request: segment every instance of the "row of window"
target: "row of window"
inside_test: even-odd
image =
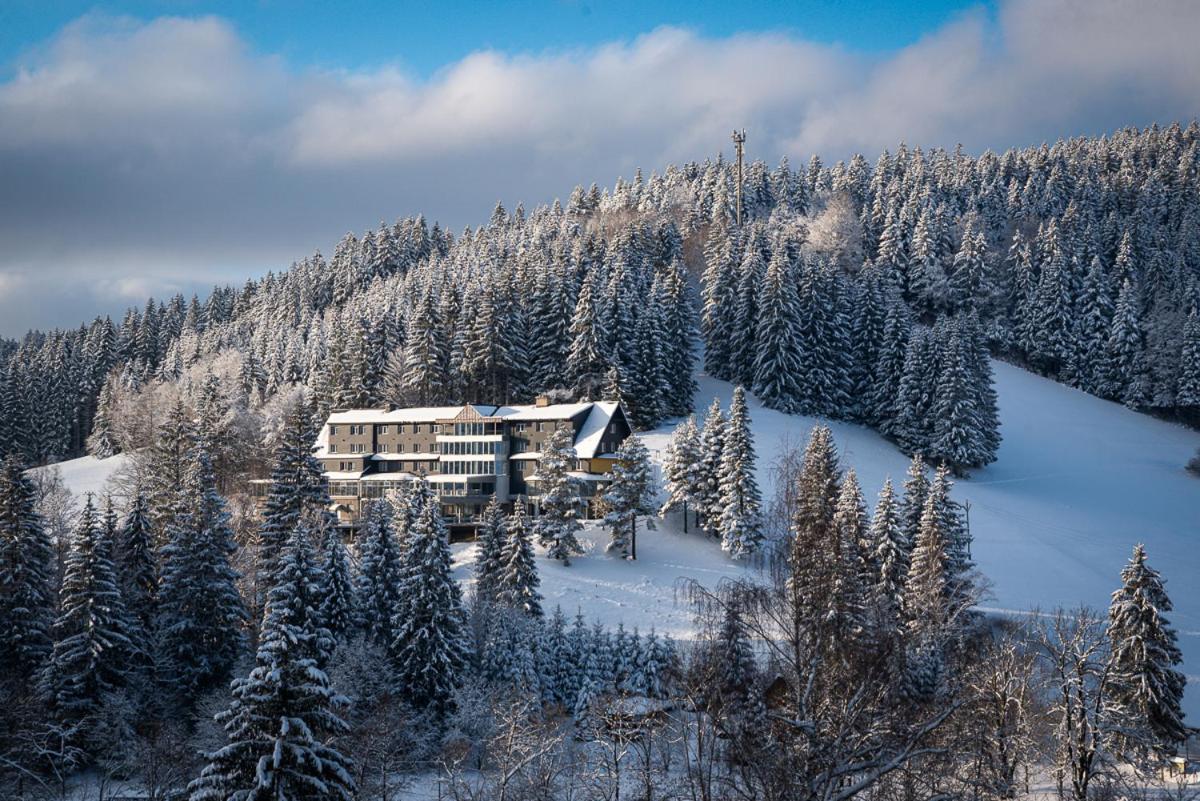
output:
[[[369,452],[365,443],[349,443],[349,452],[355,454],[360,454]],[[378,447],[378,452],[383,453],[389,453],[393,452],[390,443],[380,443]],[[425,452],[419,443],[409,443],[409,450],[413,453],[420,453]],[[394,453],[406,453],[406,448],[404,443],[397,443]],[[328,446],[328,453],[339,453],[337,444],[331,442]]]
[[[487,455],[496,454],[499,443],[492,441],[454,441],[440,443],[440,453],[444,455]]]
[[[477,436],[500,435],[504,433],[502,422],[476,422],[472,423],[454,423],[452,430],[454,436]],[[391,425],[395,426],[397,434],[422,434],[426,426],[431,433],[439,434],[443,432],[444,425],[435,423],[420,423],[402,424],[374,424],[374,434],[379,435],[388,435],[391,431]],[[512,423],[513,431],[517,433],[526,432],[531,424],[534,432],[552,431],[557,427],[565,427],[568,423],[564,421],[538,421],[528,422],[520,421]],[[351,424],[347,426],[349,435],[359,436],[366,434],[367,425],[363,424]],[[337,436],[339,425],[331,424],[328,429],[331,436]]]
[[[476,475],[493,474],[497,472],[497,464],[493,461],[448,461],[439,463],[439,472],[444,475]],[[501,475],[504,471],[504,462],[499,465]]]
[[[421,434],[426,426],[431,433],[441,433],[443,425],[434,423],[420,423],[402,424],[374,424],[374,432],[378,435],[389,435],[391,425],[395,425],[396,433],[403,435],[408,433]],[[351,424],[347,426],[349,435],[356,436],[365,435],[367,426],[364,424]],[[335,424],[330,424],[329,429],[330,436],[335,436],[338,432],[339,426]],[[501,432],[488,432],[492,434]]]
[[[471,422],[469,423],[455,423],[453,426],[453,436],[474,436],[497,435],[503,434],[503,422]]]

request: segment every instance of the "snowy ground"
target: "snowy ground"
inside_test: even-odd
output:
[[[1176,607],[1170,618],[1178,630],[1191,682],[1186,706],[1192,720],[1200,719],[1200,497],[1200,482],[1182,468],[1200,445],[1200,433],[1136,413],[997,361],[994,365],[1004,440],[996,463],[957,484],[954,496],[968,502],[975,560],[993,583],[988,608],[1015,612],[1085,604],[1104,609],[1134,542],[1144,542],[1152,565],[1162,572]],[[567,567],[539,559],[546,609],[560,605],[568,616],[581,609],[587,618],[685,636],[690,628],[690,611],[677,590],[681,576],[709,584],[744,573],[711,542],[681,534],[677,517],[653,532],[640,530],[638,563],[615,560],[604,553],[605,532],[590,524],[583,538],[590,552]],[[844,465],[856,468],[870,503],[886,475],[902,482],[908,459],[866,427],[831,423]],[[787,415],[765,409],[750,397],[763,495],[770,495],[770,466],[786,438],[802,447],[816,418]],[[124,460],[83,458],[57,465],[72,492],[98,491]],[[729,384],[702,376],[695,406],[702,412],[716,395],[727,409],[733,391]],[[673,426],[667,425],[643,436],[654,457],[660,458]],[[472,545],[454,546],[459,575],[468,579]]]
[[[99,459],[90,455],[35,469],[31,472],[38,473],[56,470],[60,472],[65,486],[72,492],[81,503],[84,496],[88,493],[100,495],[106,491],[109,479],[119,470],[128,464],[129,457],[122,453],[106,459]]]
[[[636,627],[644,633],[651,629],[677,637],[686,637],[694,630],[691,611],[678,585],[681,578],[694,579],[712,588],[723,578],[737,578],[746,575],[746,569],[728,559],[715,541],[681,533],[681,518],[673,515],[651,532],[639,523],[636,563],[605,554],[608,532],[594,521],[588,522],[579,539],[588,553],[573,560],[569,568],[547,558],[538,561],[543,607],[548,614],[558,605],[569,618],[581,611],[589,622],[597,620],[612,626],[622,621],[628,628]],[[475,548],[472,543],[454,545],[456,573],[465,580],[470,577]]]

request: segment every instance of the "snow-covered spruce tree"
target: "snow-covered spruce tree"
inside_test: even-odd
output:
[[[929,488],[922,516],[922,526],[926,525],[923,517],[932,507],[944,545],[946,557],[946,587],[948,608],[963,627],[974,618],[969,608],[978,598],[972,575],[975,566],[970,556],[970,535],[961,514],[962,506],[950,497],[953,484],[948,467],[942,464],[937,470]]]
[[[899,519],[904,538],[909,550],[913,547],[919,532],[921,519],[930,485],[926,464],[923,457],[918,453],[912,457],[903,487],[903,495],[899,510]]]
[[[150,527],[150,515],[145,496],[139,493],[131,501],[116,542],[114,558],[121,584],[121,596],[125,601],[125,607],[134,623],[149,631],[154,624],[156,600],[158,593],[158,562]]]
[[[320,525],[332,525],[328,509],[330,502],[321,464],[311,453],[315,436],[311,426],[312,411],[305,399],[299,399],[288,412],[275,459],[259,532],[258,575],[256,583],[265,593],[274,583],[272,572],[275,560],[283,545],[302,518],[309,516],[315,521],[326,518]]]
[[[358,618],[357,601],[353,579],[345,546],[338,528],[330,525],[323,533],[321,548],[321,562],[317,580],[319,603],[319,617],[321,625],[326,629],[336,642],[342,641],[349,636]]]
[[[705,247],[705,269],[702,281],[702,297],[701,330],[705,343],[705,369],[709,374],[719,378],[729,378],[731,366],[731,349],[734,320],[732,312],[736,295],[737,259],[735,242],[729,231],[722,223],[710,227]]]
[[[792,599],[791,603],[796,625],[802,628],[804,641],[814,652],[827,648],[831,638],[830,626],[826,618],[838,578],[836,561],[838,533],[833,523],[842,481],[836,449],[828,426],[814,426],[804,454],[801,472],[797,482],[791,531],[788,584]]]
[[[660,516],[678,508],[682,511],[684,531],[688,531],[688,513],[690,504],[692,512],[696,512],[700,495],[701,467],[700,433],[697,427],[694,415],[690,415],[674,431],[670,442],[667,447],[664,462],[664,473],[668,498],[659,511]]]
[[[696,511],[703,518],[702,522],[706,530],[715,535],[718,529],[721,514],[720,497],[720,467],[724,452],[725,431],[727,423],[718,398],[714,398],[706,416],[700,435],[699,473],[697,481],[697,493],[695,499]]]
[[[583,552],[576,535],[581,528],[578,516],[581,499],[577,481],[569,474],[576,455],[572,442],[572,434],[568,428],[557,428],[543,447],[537,465],[537,472],[540,479],[539,514],[533,525],[539,544],[546,548],[548,557],[569,564],[571,557]]]
[[[1075,385],[1095,395],[1103,388],[1106,361],[1106,347],[1112,324],[1113,308],[1112,290],[1099,256],[1095,256],[1083,282],[1082,295],[1078,302],[1080,311],[1077,319],[1075,340],[1076,350],[1072,360],[1072,370]]]
[[[870,543],[873,583],[870,592],[870,621],[877,643],[895,642],[898,633],[902,609],[904,584],[907,577],[911,545],[901,524],[898,504],[890,477],[885,480],[872,517],[868,538]]]
[[[500,575],[502,564],[501,556],[506,538],[505,525],[507,519],[497,498],[493,495],[482,515],[477,533],[474,569],[475,584],[474,589],[475,599],[493,603],[496,599],[498,575]]]
[[[162,575],[158,598],[158,632],[164,683],[186,703],[195,699],[197,693],[227,679],[240,650],[246,612],[237,587],[238,575],[229,562],[235,547],[224,500],[217,494],[209,455],[201,441],[192,449],[184,482],[177,490],[180,498],[171,505],[182,510],[167,522],[167,544],[161,549]]]
[[[109,458],[120,451],[112,426],[111,416],[114,402],[112,384],[112,380],[105,380],[102,385],[98,399],[96,412],[93,421],[92,431],[87,442],[88,453],[101,459]]]
[[[931,438],[923,450],[933,462],[949,464],[953,470],[960,473],[968,467],[980,466],[988,460],[985,452],[982,413],[976,406],[974,381],[957,325],[951,322],[941,324],[937,330],[940,349],[939,371],[931,412],[933,419]]]
[[[956,609],[951,601],[951,580],[948,549],[949,543],[938,508],[938,498],[931,492],[925,504],[904,590],[904,614],[906,629],[905,689],[912,697],[929,699],[945,688],[946,650],[961,609]]]
[[[631,435],[623,441],[616,454],[616,459],[611,471],[611,483],[604,490],[602,500],[605,510],[604,523],[609,527],[611,538],[606,550],[618,552],[624,558],[636,559],[637,516],[649,516],[655,513],[654,499],[656,495],[656,488],[647,450],[638,436]],[[653,529],[655,524],[652,518],[647,518],[647,527]]]
[[[1120,290],[1109,333],[1104,390],[1107,396],[1120,401],[1131,408],[1143,407],[1150,398],[1144,361],[1144,343],[1145,337],[1139,313],[1140,301],[1136,286],[1127,280]]]
[[[556,606],[555,610],[543,627],[542,641],[539,645],[539,673],[544,676],[543,697],[547,703],[555,703],[565,709],[571,709],[579,682],[580,655],[576,649],[576,629],[574,624],[569,624],[561,608]]]
[[[1195,308],[1189,312],[1183,333],[1183,340],[1180,356],[1180,370],[1177,397],[1177,403],[1193,415],[1200,411],[1200,319]]]
[[[870,628],[869,607],[872,570],[865,548],[869,522],[862,493],[855,471],[851,467],[843,477],[833,518],[833,527],[835,532],[834,549],[830,557],[834,562],[835,578],[832,592],[828,600],[828,617],[835,640],[842,646],[839,650],[848,651],[851,646],[869,643]]]
[[[428,710],[437,720],[452,710],[454,689],[458,686],[467,658],[467,642],[460,590],[451,570],[451,555],[446,528],[438,505],[427,484],[423,483],[415,497],[419,508],[413,523],[401,578],[398,606],[392,622],[394,637],[390,650],[397,688],[415,708]]]
[[[898,437],[899,410],[898,405],[911,328],[908,309],[903,303],[893,299],[888,307],[877,361],[871,375],[872,383],[865,401],[865,421],[889,437]]]
[[[935,402],[938,377],[938,348],[934,333],[921,327],[914,327],[911,332],[896,403],[896,419],[893,429],[893,434],[902,448],[911,453],[925,452],[931,440],[935,419],[931,411]]]
[[[504,542],[500,555],[500,571],[496,578],[495,598],[498,604],[523,612],[533,617],[542,617],[541,597],[537,589],[540,583],[532,546],[532,527],[526,513],[524,496],[518,496],[513,505],[513,512],[506,520]]]
[[[146,455],[147,500],[154,529],[156,547],[160,549],[166,544],[168,537],[167,529],[185,510],[179,503],[187,498],[179,490],[186,482],[194,440],[194,428],[187,409],[180,398],[171,408],[165,420],[159,428],[155,442]]]
[[[1129,562],[1121,573],[1122,587],[1112,594],[1107,631],[1111,652],[1107,690],[1107,711],[1113,722],[1113,734],[1119,751],[1136,758],[1172,756],[1188,735],[1181,704],[1187,679],[1177,668],[1182,661],[1176,634],[1164,615],[1173,609],[1159,572],[1147,565],[1144,547],[1138,543]]]
[[[740,749],[761,739],[765,724],[766,710],[750,634],[742,613],[742,600],[737,592],[730,592],[713,645],[712,657],[716,662],[714,695],[722,707],[719,719],[729,728],[728,735],[732,738],[731,747]]]
[[[596,307],[598,287],[596,277],[599,272],[589,272],[580,289],[570,327],[571,343],[565,367],[575,392],[582,397],[590,396],[601,384],[608,369],[604,358],[606,334],[601,316]]]
[[[49,631],[53,616],[54,551],[36,509],[35,490],[16,456],[8,456],[0,465],[0,673],[27,682],[43,665],[51,645]]]
[[[255,666],[247,677],[232,683],[233,700],[230,708],[217,716],[231,742],[209,755],[207,766],[189,788],[191,801],[314,799],[340,799],[350,801],[356,796],[351,760],[328,741],[348,729],[336,710],[346,704],[319,665],[331,635],[320,626],[319,593],[307,526],[297,526],[279,554],[277,582],[268,594]]]
[[[679,416],[689,413],[693,407],[693,398],[697,389],[694,373],[695,358],[694,347],[697,326],[695,304],[685,265],[677,255],[666,267],[666,276],[661,285],[662,327],[662,365],[667,384],[664,394],[664,413],[671,416]]]
[[[363,511],[358,545],[359,551],[359,569],[356,579],[356,594],[358,601],[358,623],[368,640],[389,649],[394,640],[393,622],[400,604],[400,588],[403,572],[401,556],[394,530],[390,504],[384,501],[375,501],[367,504]]]
[[[763,282],[753,376],[753,390],[766,406],[784,411],[793,411],[803,390],[798,384],[801,372],[801,353],[796,333],[796,323],[800,314],[796,288],[796,278],[788,260],[787,249],[780,247],[774,253]]]
[[[94,738],[98,716],[109,694],[123,687],[127,679],[132,645],[128,636],[128,624],[109,550],[104,542],[103,521],[99,520],[89,494],[72,537],[65,561],[58,616],[52,630],[54,645],[40,683],[40,690],[54,719],[67,733],[68,741],[92,755],[100,745]]]
[[[735,559],[743,559],[756,553],[761,546],[763,538],[761,514],[761,497],[755,477],[755,452],[748,408],[743,387],[737,386],[733,394],[726,431],[720,471],[721,516],[719,526],[722,548]]]

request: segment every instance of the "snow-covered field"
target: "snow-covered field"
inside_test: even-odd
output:
[[[87,493],[102,494],[106,491],[109,480],[115,473],[128,464],[129,457],[122,453],[106,459],[99,459],[90,455],[40,468],[36,468],[33,472],[38,473],[57,470],[61,474],[64,484],[77,498],[80,502]]]
[[[1015,612],[1085,604],[1104,609],[1134,542],[1144,542],[1152,565],[1162,571],[1176,606],[1170,618],[1179,631],[1191,684],[1186,706],[1192,721],[1200,719],[1200,486],[1182,467],[1200,445],[1200,433],[1145,416],[996,361],[994,365],[1004,440],[996,463],[957,483],[954,496],[968,502],[975,560],[993,583],[989,608]],[[681,576],[709,584],[742,574],[744,569],[730,562],[714,543],[680,533],[677,518],[653,531],[640,530],[638,563],[615,560],[604,553],[605,532],[590,524],[583,539],[590,552],[566,567],[540,559],[542,590],[548,610],[559,604],[568,616],[581,609],[587,618],[685,636],[691,624],[689,608],[677,589]],[[856,468],[870,503],[886,475],[901,482],[908,459],[873,432],[858,425],[831,423],[844,465]],[[750,402],[759,459],[758,474],[765,495],[770,495],[770,467],[786,438],[802,447],[816,418],[788,415],[763,408],[751,397]],[[58,464],[67,485],[76,493],[100,490],[109,475],[122,465],[121,457],[101,461],[88,457]],[[696,408],[703,411],[716,395],[727,408],[733,392],[730,384],[701,376]],[[667,425],[643,436],[654,457],[660,458],[673,426]],[[460,577],[469,578],[472,545],[457,545],[454,554]]]

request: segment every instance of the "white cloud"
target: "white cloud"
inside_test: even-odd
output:
[[[241,271],[275,268],[372,221],[422,211],[455,227],[481,219],[496,199],[534,203],[565,196],[573,185],[714,154],[727,146],[730,128],[747,127],[752,157],[805,159],[816,150],[829,161],[861,150],[871,157],[901,140],[924,146],[963,144],[974,151],[1190,117],[1200,108],[1200,85],[1189,35],[1200,29],[1200,4],[1184,0],[1140,4],[1114,0],[1008,0],[994,12],[971,11],[900,51],[873,57],[781,34],[759,33],[712,40],[672,27],[595,48],[530,54],[475,53],[423,81],[389,66],[366,72],[317,71],[287,65],[277,58],[253,53],[228,23],[218,18],[135,20],[83,17],[23,60],[12,79],[0,84],[0,186],[0,274],[38,276],[0,293],[0,334],[32,324],[72,323],[89,304],[111,311],[115,285],[159,291],[210,284]],[[67,306],[27,302],[57,277],[81,285]]]

